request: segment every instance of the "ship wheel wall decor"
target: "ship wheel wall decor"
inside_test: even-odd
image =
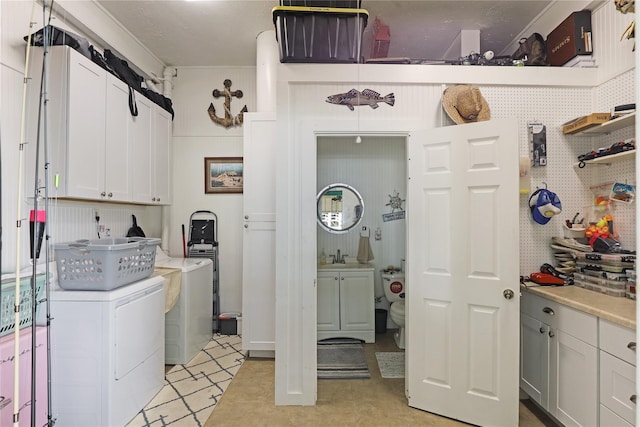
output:
[[[224,97],[224,117],[218,117],[213,103],[211,103],[208,109],[209,116],[213,122],[228,128],[232,126],[237,126],[243,124],[243,113],[248,111],[246,105],[241,109],[240,113],[235,116],[231,115],[231,101],[233,96],[239,99],[243,97],[243,94],[241,90],[237,90],[231,91],[232,80],[226,78],[223,83],[225,88],[222,90],[214,89],[212,94],[215,99],[222,97]]]

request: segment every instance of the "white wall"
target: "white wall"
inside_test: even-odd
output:
[[[244,93],[241,99],[233,98],[231,102],[231,112],[235,117],[245,104],[249,111],[255,111],[255,67],[222,68],[218,67],[179,67],[175,80],[172,100],[175,111],[173,142],[173,203],[170,209],[169,249],[171,256],[182,256],[181,224],[184,224],[188,234],[189,217],[196,210],[206,210],[214,212],[218,216],[220,280],[220,308],[222,312],[241,311],[242,279],[242,230],[243,194],[204,194],[204,157],[243,157],[242,126],[226,128],[213,122],[206,111],[213,102],[218,117],[224,116],[223,98],[214,99],[212,93],[214,89],[224,90],[223,81],[229,78],[232,82],[231,90],[240,90]]]
[[[357,256],[360,236],[363,225],[367,227],[374,259],[370,262],[375,266],[374,280],[377,296],[384,296],[377,271],[390,265],[400,267],[401,261],[405,256],[406,224],[405,219],[383,222],[382,214],[391,213],[391,207],[387,205],[391,196],[397,191],[402,199],[406,199],[406,139],[399,137],[370,137],[364,136],[360,144],[355,144],[355,137],[318,137],[317,180],[317,191],[332,183],[343,183],[351,185],[362,195],[364,202],[364,215],[362,221],[353,231],[343,234],[331,234],[318,226],[317,237],[317,245],[318,255],[324,248],[326,255],[335,254],[338,248],[342,254]],[[375,240],[375,231],[380,228],[382,240]]]

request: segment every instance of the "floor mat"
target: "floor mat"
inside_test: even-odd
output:
[[[225,335],[215,334],[207,346],[185,365],[175,365],[165,376],[165,385],[146,407],[126,426],[129,427],[172,426],[199,427],[203,426],[236,373],[244,361],[245,356],[241,349],[241,337],[234,335]]]
[[[365,357],[363,344],[360,340],[344,339],[329,339],[318,342],[317,347],[317,375],[318,379],[369,379],[370,375]]]
[[[375,353],[382,378],[405,378],[405,352],[377,352]]]

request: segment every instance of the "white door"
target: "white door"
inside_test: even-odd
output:
[[[410,406],[473,424],[488,426],[514,426],[518,424],[519,334],[519,295],[518,134],[516,121],[503,119],[464,125],[451,126],[423,132],[412,132],[408,145],[407,256],[407,294],[406,333],[407,395]]]

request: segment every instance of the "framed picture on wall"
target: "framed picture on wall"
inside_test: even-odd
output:
[[[206,157],[204,165],[205,172],[204,176],[205,190],[205,194],[230,193],[243,193],[243,157]]]

